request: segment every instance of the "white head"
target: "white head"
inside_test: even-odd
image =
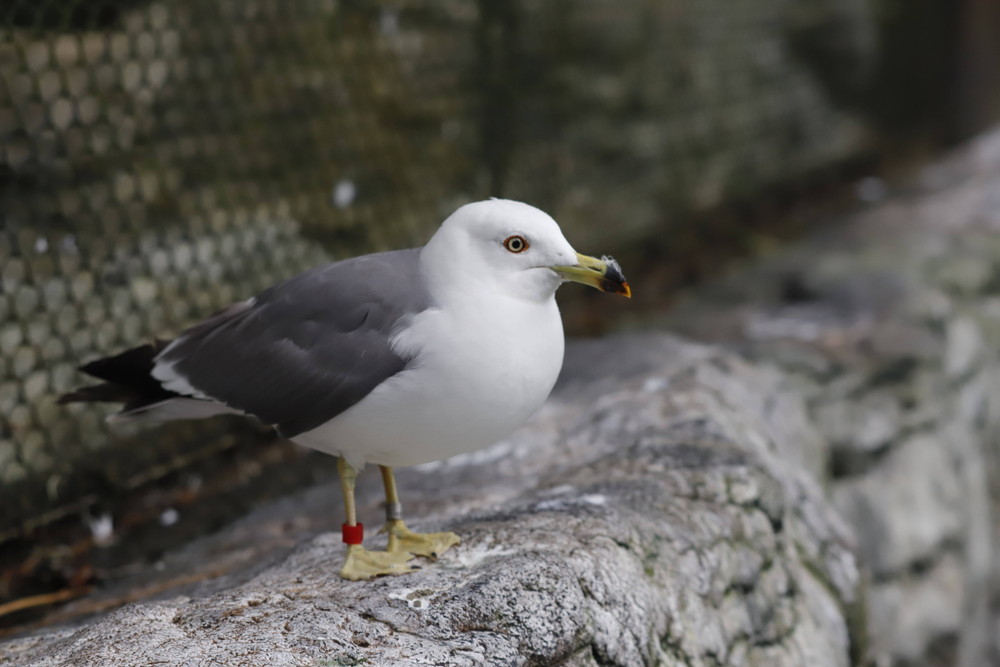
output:
[[[576,280],[602,289],[627,290],[627,285],[612,259],[610,263],[578,254],[564,237],[557,223],[546,213],[530,205],[510,200],[492,199],[462,206],[444,222],[422,251],[421,261],[432,284],[447,284],[451,294],[482,295],[484,289],[514,297],[532,301],[550,300],[561,283],[566,280]]]
[[[549,266],[575,264],[577,254],[563,235],[558,225],[549,215],[534,207],[515,201],[494,199],[464,205],[446,219],[424,249],[424,258],[432,263],[427,269],[452,285],[463,284],[474,290],[485,282],[489,288],[509,295],[532,300],[544,300],[552,297],[562,280]]]

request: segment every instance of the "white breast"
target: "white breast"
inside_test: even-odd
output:
[[[417,354],[414,365],[382,384],[364,399],[328,423],[293,438],[298,443],[344,457],[357,468],[365,462],[406,467],[478,449],[504,438],[524,423],[545,401],[557,378],[563,361],[564,339],[560,316],[554,298],[539,302],[504,299],[489,304],[477,303],[467,308],[432,309],[418,315],[394,343],[398,350]],[[524,321],[533,322],[531,327],[517,326]]]

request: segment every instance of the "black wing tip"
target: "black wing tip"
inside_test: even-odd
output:
[[[135,401],[152,403],[177,396],[174,392],[166,391],[151,374],[154,366],[156,357],[170,342],[157,339],[151,343],[131,348],[117,354],[97,359],[80,366],[79,371],[103,381],[104,383],[80,388],[62,395],[57,400],[58,404],[85,402],[118,402],[127,404]]]
[[[138,377],[148,376],[155,364],[155,358],[170,342],[156,339],[153,342],[127,349],[117,354],[99,358],[79,367],[80,371],[97,378],[110,382],[114,382],[126,377],[133,380]]]

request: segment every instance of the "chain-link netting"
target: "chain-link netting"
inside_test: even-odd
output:
[[[186,423],[137,433],[108,429],[103,408],[55,405],[54,398],[82,381],[77,364],[155,337],[167,337],[196,318],[333,256],[419,243],[453,206],[470,199],[500,193],[541,205],[557,215],[580,248],[607,249],[614,239],[655,237],[666,212],[704,208],[848,159],[865,147],[859,119],[830,93],[857,83],[824,75],[824,56],[860,73],[874,60],[871,17],[865,0],[814,3],[808,10],[786,0],[737,3],[721,0],[550,2],[263,0],[4,0],[0,5],[0,479],[3,485],[1,538],[85,503],[90,494],[147,479],[146,471],[178,465],[222,438],[219,426]]]
[[[0,479],[9,495],[3,511],[8,532],[92,491],[129,485],[221,437],[217,426],[189,424],[157,430],[152,441],[104,424],[105,408],[55,405],[54,397],[85,380],[74,370],[81,362],[173,331],[199,317],[325,259],[321,246],[303,239],[303,229],[351,252],[417,242],[445,204],[453,140],[426,128],[443,116],[464,115],[444,63],[462,61],[463,30],[442,28],[468,19],[468,11],[440,13],[430,5],[422,12],[419,34],[395,26],[402,8],[378,10],[368,5],[345,9],[332,2],[234,2],[106,3],[51,0],[0,7],[0,180],[2,293],[0,301]],[[425,39],[435,43],[431,57],[420,57]],[[426,178],[433,163],[438,177]]]

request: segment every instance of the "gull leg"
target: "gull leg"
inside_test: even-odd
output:
[[[402,518],[402,508],[398,495],[393,469],[388,466],[380,466],[386,497],[386,522],[382,530],[388,534],[388,544],[387,551],[391,553],[403,553],[436,558],[450,547],[459,543],[460,539],[456,534],[449,532],[422,534],[412,532],[405,525]]]
[[[407,563],[411,555],[406,552],[372,551],[365,550],[362,545],[363,537],[363,525],[356,521],[355,490],[357,471],[341,457],[338,461],[338,469],[344,501],[346,521],[342,527],[343,540],[348,545],[345,563],[340,573],[343,578],[351,580],[359,580],[370,579],[378,575],[401,574],[413,571]]]

